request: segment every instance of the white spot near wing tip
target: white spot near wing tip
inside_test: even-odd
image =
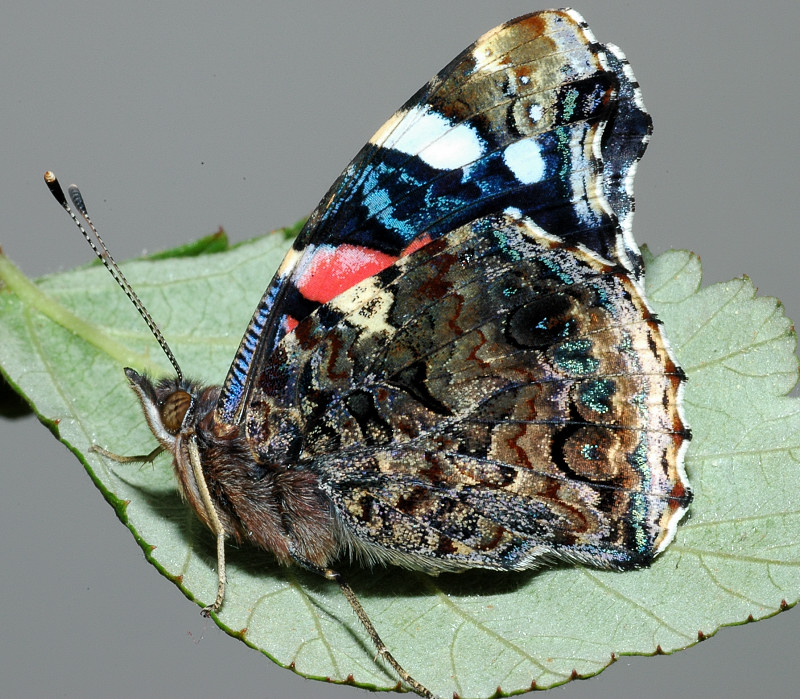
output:
[[[546,166],[539,146],[533,139],[526,139],[509,144],[502,155],[506,166],[522,184],[530,184],[541,181],[545,174]]]
[[[421,106],[415,106],[394,123],[394,132],[380,145],[418,157],[432,167],[444,170],[457,169],[480,158],[485,150],[485,145],[475,129],[467,123],[453,124],[445,117],[435,112],[426,110]]]

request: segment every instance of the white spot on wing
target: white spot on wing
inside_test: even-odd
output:
[[[541,153],[540,147],[533,139],[526,139],[509,144],[504,151],[503,158],[506,165],[520,182],[524,184],[530,184],[540,181],[545,175],[546,165]]]
[[[392,118],[394,130],[380,145],[416,156],[432,167],[444,170],[458,169],[480,158],[485,150],[483,141],[474,128],[465,123],[454,125],[443,116],[416,106],[403,115],[402,121],[397,122]],[[385,133],[383,128],[380,133]]]

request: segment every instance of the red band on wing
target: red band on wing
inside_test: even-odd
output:
[[[395,263],[399,258],[413,253],[432,241],[427,233],[413,240],[402,252],[399,257],[391,255],[363,246],[344,244],[338,246],[324,245],[315,250],[298,275],[296,285],[299,291],[309,300],[324,304],[343,292]]]
[[[347,244],[342,244],[337,247],[323,246],[317,249],[296,281],[297,288],[307,299],[324,304],[344,291],[393,264],[399,258],[369,248]]]

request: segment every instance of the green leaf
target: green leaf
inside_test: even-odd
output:
[[[192,257],[221,252],[228,250],[230,246],[227,236],[221,227],[217,232],[214,233],[189,243],[166,251],[156,252],[146,256],[145,259],[155,260],[182,257]],[[96,263],[101,263],[98,259]]]
[[[777,300],[757,297],[747,278],[701,289],[700,261],[688,252],[670,252],[655,259],[646,254],[648,294],[687,373],[686,412],[694,434],[686,465],[696,498],[672,545],[650,569],[620,574],[566,566],[529,574],[472,573],[435,578],[396,569],[344,570],[378,630],[401,664],[429,688],[442,696],[489,697],[501,686],[504,692],[547,687],[602,671],[619,654],[649,654],[684,649],[723,626],[764,618],[796,603],[800,594],[800,402],[787,395],[798,377],[794,333]],[[30,282],[0,256],[0,366],[10,384],[26,398],[41,419],[77,456],[158,569],[201,605],[213,600],[217,583],[212,539],[177,497],[167,456],[144,468],[109,462],[90,450],[93,442],[122,455],[149,452],[155,444],[122,373],[122,365],[168,374],[169,366],[134,309],[101,268],[89,267]],[[396,675],[374,660],[375,651],[337,586],[296,569],[279,569],[265,553],[229,550],[229,589],[218,623],[230,633],[304,675],[385,688],[396,687]],[[276,233],[217,254],[132,261],[124,271],[156,318],[186,373],[213,382],[221,382],[256,303],[289,244],[284,234]]]

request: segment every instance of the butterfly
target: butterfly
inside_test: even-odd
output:
[[[507,22],[479,38],[401,107],[354,158],[314,211],[261,298],[222,386],[206,386],[186,379],[152,323],[148,322],[176,368],[176,378],[155,381],[128,367],[125,372],[160,447],[170,453],[181,495],[217,538],[218,596],[205,612],[217,611],[225,600],[225,540],[250,543],[272,553],[280,563],[305,568],[338,583],[376,646],[410,687],[424,696],[433,695],[395,661],[335,564],[342,559],[401,566],[434,574],[480,568],[515,572],[564,561],[623,571],[648,565],[669,544],[692,498],[682,461],[690,436],[680,407],[684,376],[644,295],[642,258],[632,235],[633,175],[653,129],[634,75],[619,48],[597,44],[584,20],[572,10],[538,12]],[[79,192],[73,188],[70,199],[93,229]],[[63,206],[71,210],[52,173],[45,178]],[[142,307],[123,278],[123,289]]]

